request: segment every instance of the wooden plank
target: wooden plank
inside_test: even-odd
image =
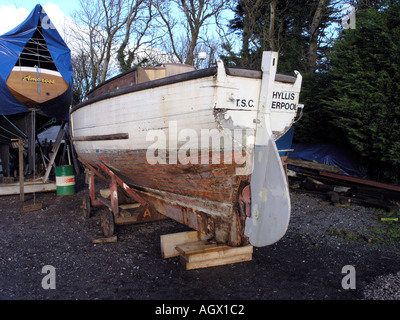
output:
[[[109,188],[107,189],[101,189],[99,193],[100,193],[101,196],[107,199],[109,198],[111,193]]]
[[[230,247],[227,247],[229,246],[219,244],[215,242],[211,242],[211,243],[207,240],[201,240],[199,241],[194,241],[180,244],[176,245],[175,249],[180,253],[178,254],[183,254],[186,256],[199,254],[209,252],[215,252],[223,250]]]
[[[118,241],[117,239],[117,235],[116,235],[109,237],[97,238],[92,240],[92,243],[96,244],[101,243],[114,243]]]
[[[97,200],[100,202],[110,210],[111,210],[111,201],[110,201],[107,199],[101,196],[97,197]]]
[[[211,244],[206,241],[199,241],[197,242],[189,243],[177,246],[177,249],[180,253],[180,261],[184,267],[188,270],[211,267],[247,261],[252,261],[253,246],[250,245],[241,247],[231,247],[219,244]]]
[[[192,270],[196,269],[212,267],[224,265],[229,264],[244,262],[253,260],[252,259],[252,254],[245,254],[241,255],[236,255],[232,257],[224,257],[216,259],[205,260],[201,261],[192,262],[185,260],[185,258],[181,256],[180,259],[181,264],[185,267],[186,270]]]
[[[26,193],[47,192],[55,191],[56,187],[55,183],[47,183],[35,182],[37,183],[29,182],[24,182],[24,188],[23,193],[28,194]],[[20,184],[18,183],[14,183],[12,184],[0,184],[0,195],[16,195],[20,194]]]
[[[222,258],[232,257],[238,255],[248,254],[252,254],[253,250],[253,246],[249,245],[240,247],[230,247],[226,245],[216,244],[210,245],[206,243],[204,244],[208,240],[202,241],[185,246],[179,245],[178,244],[177,249],[185,259],[189,262],[193,262],[207,260],[212,260]]]
[[[40,210],[42,209],[42,204],[40,203],[36,203],[38,204],[26,205],[21,208],[24,213],[29,212]]]
[[[319,171],[322,171],[334,173],[338,173],[340,172],[340,168],[339,167],[323,164],[318,163],[316,162],[306,161],[295,159],[288,158],[286,162],[289,165],[297,166],[299,167],[311,169]]]
[[[176,250],[176,246],[185,243],[208,239],[207,235],[204,234],[197,231],[186,231],[188,232],[175,233],[173,234],[161,235],[160,239],[161,243],[161,253],[164,258],[178,257],[181,254]]]
[[[325,176],[333,178],[347,181],[356,183],[375,187],[394,191],[400,192],[400,186],[381,183],[375,181],[358,178],[344,175],[334,174],[326,172],[320,172],[319,174],[323,176]]]
[[[96,141],[115,140],[122,140],[129,139],[129,133],[118,133],[118,134],[98,135],[87,136],[73,137],[72,140],[75,141]]]
[[[124,210],[130,209],[134,209],[139,207],[142,205],[139,203],[133,203],[129,204],[123,204],[119,205],[120,208]]]

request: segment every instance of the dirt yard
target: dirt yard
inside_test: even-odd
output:
[[[178,258],[163,259],[160,250],[160,235],[190,230],[172,220],[117,227],[118,243],[93,244],[92,240],[103,236],[98,210],[89,220],[83,217],[81,206],[82,198],[88,191],[82,175],[76,178],[76,194],[71,196],[58,196],[54,193],[36,193],[35,203],[42,203],[43,210],[23,213],[19,196],[1,196],[0,204],[0,300],[125,300],[129,299],[142,300],[338,300],[399,299],[399,288],[392,285],[397,283],[400,261],[400,245],[378,237],[376,231],[385,227],[377,218],[375,210],[356,206],[348,208],[338,207],[325,203],[323,199],[304,194],[292,192],[292,216],[287,234],[276,244],[261,248],[254,248],[253,261],[190,271],[185,271]],[[342,273],[343,266],[353,266],[355,271],[355,288],[344,289],[341,282],[347,273]],[[54,269],[55,289],[44,289],[41,282],[48,273],[42,271],[44,266],[50,266]],[[33,195],[27,195],[24,205],[33,204]],[[382,281],[392,276],[393,281]]]

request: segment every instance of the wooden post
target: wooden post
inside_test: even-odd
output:
[[[27,131],[28,138],[27,139],[28,146],[27,151],[28,172],[31,173],[35,174],[35,169],[36,171],[35,164],[35,111],[33,111],[26,115]]]
[[[24,202],[24,170],[23,151],[23,139],[17,139],[18,141],[19,160],[19,173],[20,191],[20,201],[23,202]]]
[[[110,196],[111,204],[111,208],[115,218],[120,215],[119,214],[118,197],[117,183],[115,177],[115,175],[112,175],[111,178],[110,190],[111,192]]]
[[[9,157],[10,159],[9,145],[7,144],[1,144],[0,147],[0,154],[2,169],[4,178],[5,177],[10,177],[10,166]]]
[[[54,145],[52,150],[53,154],[48,164],[47,165],[46,172],[43,178],[43,182],[45,183],[48,182],[49,176],[56,157],[62,140],[64,136],[65,131],[64,129],[65,123],[64,121],[61,125],[61,127],[58,134]]]

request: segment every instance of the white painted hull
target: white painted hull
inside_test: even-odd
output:
[[[255,130],[260,95],[261,79],[252,79],[232,76],[228,76],[220,81],[212,76],[193,80],[126,94],[99,101],[79,109],[71,114],[74,137],[103,135],[124,132],[129,133],[130,139],[118,141],[100,141],[80,142],[76,146],[79,153],[93,152],[98,149],[130,149],[148,149],[154,141],[147,141],[148,132],[152,130],[163,130],[166,137],[170,137],[169,128],[169,122],[176,122],[178,132],[187,129],[194,129],[200,138],[201,130],[224,129],[232,130],[237,129],[246,129]],[[275,81],[274,92],[294,93],[294,97],[290,99],[273,99],[274,110],[271,107],[271,126],[275,140],[282,136],[292,125],[297,113],[298,102],[301,82],[300,76],[295,84]],[[275,107],[279,104],[289,104],[286,108]]]

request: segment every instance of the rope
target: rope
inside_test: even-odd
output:
[[[1,115],[17,130],[22,136],[23,138],[27,138],[26,134],[22,131],[16,126],[2,113]]]
[[[41,38],[32,38],[25,43],[24,41],[20,40],[13,40],[14,43],[19,43],[24,45],[24,51],[20,53],[15,52],[8,48],[3,46],[2,47],[9,52],[11,56],[17,57],[24,61],[32,61],[40,63],[39,57],[40,58],[47,62],[51,62],[54,63],[53,58],[52,60],[51,54],[47,46],[45,41],[44,36],[39,27],[35,30],[43,37]],[[39,58],[36,60],[29,59],[30,55]],[[25,57],[21,57],[22,54]]]
[[[5,131],[10,134],[11,134],[16,137],[19,138],[20,138],[22,137],[16,134],[1,126],[0,125],[0,129],[4,130]],[[11,139],[10,137],[9,139]]]

